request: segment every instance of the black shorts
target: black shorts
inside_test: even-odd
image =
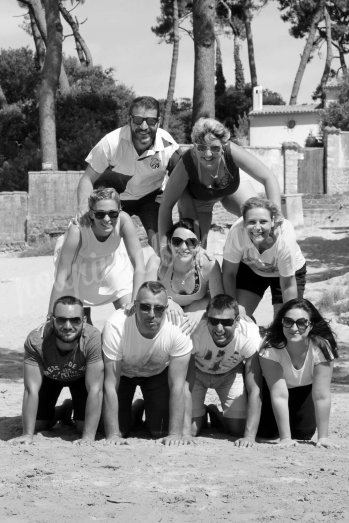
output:
[[[128,436],[132,425],[132,418],[131,411],[133,398],[137,386],[139,386],[142,392],[144,400],[145,416],[145,423],[150,433],[158,436],[163,435],[168,431],[169,411],[169,397],[168,374],[168,367],[164,371],[157,375],[149,377],[139,377],[129,378],[122,375],[118,389],[119,413],[119,420],[120,430],[123,436]]]
[[[51,379],[44,376],[42,384],[39,393],[39,402],[37,416],[37,420],[50,421],[54,419],[55,415],[55,408],[59,395],[64,387],[69,387],[72,398],[73,408],[73,417],[75,421],[83,421],[85,417],[85,409],[87,397],[87,392],[85,384],[85,376],[74,381],[64,381],[66,382]]]
[[[272,296],[272,304],[283,304],[282,295],[279,277],[265,277],[257,274],[247,265],[242,262],[240,263],[236,279],[236,289],[246,290],[258,295],[262,298],[266,290],[270,287]],[[298,298],[303,298],[306,280],[306,263],[303,267],[296,271],[295,275],[297,286]]]
[[[312,384],[288,389],[289,397],[288,401],[289,415],[291,435],[292,439],[306,440],[310,440],[315,433],[316,427],[315,409],[312,397]],[[269,390],[265,379],[263,379],[262,406],[260,422],[257,435],[262,438],[274,438],[279,437],[277,425],[273,411],[271,401]]]

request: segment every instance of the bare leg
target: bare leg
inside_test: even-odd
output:
[[[225,418],[223,414],[216,405],[212,404],[206,406],[210,417],[211,427],[217,428],[218,430],[222,430],[230,434],[235,437],[242,437],[244,433],[245,426],[246,420],[239,418]]]
[[[247,315],[251,317],[252,317],[254,312],[256,309],[262,298],[258,295],[249,291],[242,289],[237,289],[236,292],[236,298],[239,304],[240,305],[244,307]]]
[[[233,194],[227,196],[222,199],[221,202],[225,209],[235,215],[239,217],[241,216],[241,209],[242,205],[246,202],[246,200],[252,197],[257,196],[257,192],[252,185],[248,180],[243,180],[240,184],[238,190]]]
[[[126,295],[125,295],[119,299],[113,302],[113,304],[116,310],[120,309],[123,306],[129,303],[131,303],[131,293]]]
[[[191,432],[192,436],[196,437],[197,436],[199,435],[201,431],[204,424],[204,422],[206,418],[206,413],[205,415],[201,417],[197,417],[192,419]]]

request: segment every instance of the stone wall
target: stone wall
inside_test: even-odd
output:
[[[28,194],[25,192],[21,192],[0,192],[0,251],[18,250],[22,250],[25,245],[26,237],[26,223],[28,211]]]
[[[325,156],[328,160],[325,164],[325,184],[326,182],[325,192],[330,195],[335,194],[341,194],[349,191],[349,132],[344,132],[332,127],[331,128],[327,127],[324,133],[324,138]]]

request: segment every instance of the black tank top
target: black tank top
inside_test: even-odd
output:
[[[224,157],[226,166],[228,171],[229,179],[227,183],[223,187],[217,186],[208,187],[200,182],[199,178],[198,171],[193,160],[191,150],[186,151],[183,155],[182,158],[189,180],[187,187],[192,197],[195,199],[206,201],[218,199],[229,194],[232,194],[237,191],[240,183],[239,168],[234,162],[229,146],[224,151]]]

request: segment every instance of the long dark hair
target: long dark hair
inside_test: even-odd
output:
[[[263,343],[263,347],[272,347],[278,349],[286,348],[287,342],[283,332],[282,320],[289,310],[298,308],[302,309],[308,313],[312,325],[308,336],[315,346],[319,347],[327,361],[330,361],[334,358],[338,358],[338,350],[334,335],[330,327],[328,322],[324,319],[316,308],[309,300],[296,298],[291,300],[284,304],[277,314],[274,320],[270,326],[266,331],[265,339]]]

